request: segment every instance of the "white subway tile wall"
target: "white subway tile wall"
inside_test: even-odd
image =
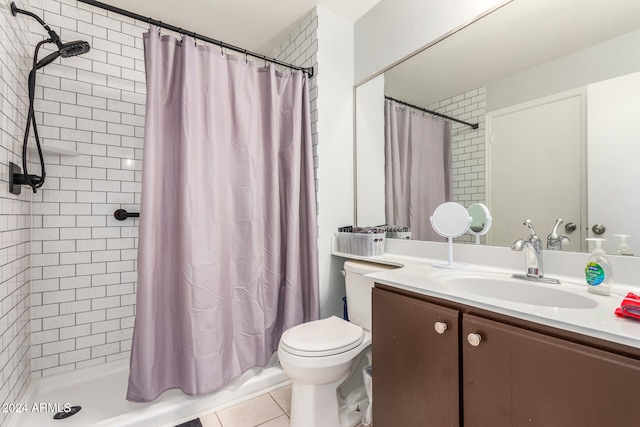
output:
[[[31,0],[31,11],[42,17],[65,41],[86,40],[91,44],[91,51],[82,56],[58,60],[44,68],[37,81],[36,110],[44,146],[53,146],[77,151],[79,156],[46,155],[47,179],[45,187],[34,196],[31,244],[31,370],[34,377],[49,375],[129,356],[135,311],[136,256],[138,232],[137,219],[116,220],[112,214],[119,208],[138,213],[141,193],[141,166],[144,130],[145,86],[142,35],[149,25],[71,0]],[[32,45],[46,33],[34,22]]]
[[[26,84],[32,49],[29,21],[22,17],[13,18],[8,7],[3,4],[0,8],[0,208],[0,341],[2,345],[0,353],[0,402],[15,403],[28,383],[30,370],[29,333],[29,290],[30,272],[29,267],[31,211],[32,192],[25,188],[19,196],[9,193],[8,177],[9,161],[21,165],[21,149],[28,104]],[[0,410],[0,426],[5,423],[8,413]]]
[[[466,125],[451,121],[452,127],[452,155],[453,181],[453,200],[467,207],[474,203],[486,203],[485,186],[485,130],[486,88],[480,87],[430,105],[429,109],[469,123],[478,123],[479,127],[475,130]],[[475,236],[465,234],[456,240],[463,242],[475,241]],[[481,239],[484,243],[484,235]]]

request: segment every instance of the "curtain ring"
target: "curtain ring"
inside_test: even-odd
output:
[[[178,32],[180,35],[180,42],[182,46],[184,43],[184,35],[182,31],[182,28],[180,28],[179,27]]]
[[[161,36],[162,22],[163,21],[159,21],[158,30],[158,36]]]
[[[196,32],[193,32],[194,44],[195,47],[197,47],[197,36]]]
[[[248,58],[248,54],[247,50],[244,50],[245,62],[247,64],[249,63]]]
[[[149,17],[147,22],[148,22],[149,27],[151,30],[152,25],[152,21],[151,17]]]
[[[224,54],[224,47],[221,41],[220,46],[221,52],[221,56],[224,56],[225,52]]]

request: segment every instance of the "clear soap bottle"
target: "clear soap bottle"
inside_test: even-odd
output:
[[[588,286],[588,291],[595,294],[604,295],[610,295],[611,288],[613,284],[613,271],[610,263],[606,256],[606,252],[602,249],[601,244],[606,239],[598,238],[587,238],[586,241],[594,241],[596,246],[588,260],[585,270],[586,281]]]
[[[633,254],[629,245],[626,239],[631,236],[624,234],[616,234],[613,236],[621,238],[621,240],[617,249],[616,252],[617,255],[621,255],[632,256]]]

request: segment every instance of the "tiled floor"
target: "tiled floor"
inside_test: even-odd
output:
[[[291,385],[289,385],[265,394],[239,404],[199,418],[204,427],[289,427],[289,419],[291,404]]]
[[[239,404],[199,418],[204,427],[289,427],[289,418],[291,398],[291,387],[290,385]]]

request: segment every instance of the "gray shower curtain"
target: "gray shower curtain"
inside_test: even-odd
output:
[[[229,56],[213,46],[194,46],[194,40],[185,36],[182,42],[153,28],[144,37],[147,89],[136,313],[127,400],[139,402],[152,401],[166,389],[179,388],[186,394],[196,395],[214,391],[252,367],[265,365],[277,348],[281,333],[291,326],[319,318],[316,218],[307,76],[300,72],[278,72],[272,67],[262,67],[246,62],[244,57]]]
[[[436,241],[445,241],[432,228],[429,219],[437,206],[453,199],[452,179],[451,127],[449,122],[407,107],[388,99],[385,102],[385,198],[386,220],[388,224],[395,225],[409,226],[412,232],[412,239]]]

